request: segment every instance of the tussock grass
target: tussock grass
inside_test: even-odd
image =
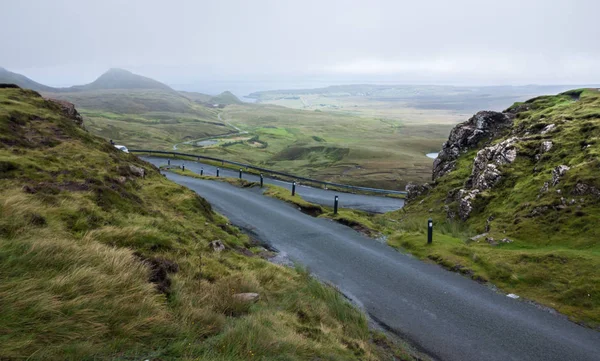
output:
[[[232,360],[263,359],[297,360],[320,359],[339,360],[392,358],[390,353],[374,344],[363,315],[333,289],[310,278],[306,272],[274,265],[258,257],[249,257],[236,251],[241,247],[251,247],[248,238],[213,211],[208,203],[191,191],[167,180],[152,166],[131,155],[122,153],[101,139],[90,135],[62,116],[54,106],[31,92],[17,89],[6,89],[0,91],[0,113],[0,158],[4,163],[0,180],[0,359],[65,360],[121,360],[125,359]],[[261,298],[255,303],[242,303],[233,295],[241,292],[258,292]],[[217,254],[208,245],[213,240],[221,240],[228,248]],[[128,166],[142,167],[146,174],[144,178],[133,175]]]

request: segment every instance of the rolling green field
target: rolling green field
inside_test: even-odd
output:
[[[408,181],[423,181],[429,178],[432,160],[426,157],[426,153],[438,150],[451,127],[460,117],[444,117],[440,115],[428,117],[424,115],[418,120],[409,121],[336,112],[299,110],[273,105],[251,104],[225,106],[221,115],[221,119],[247,132],[250,139],[235,144],[200,147],[191,144],[179,146],[181,152],[198,153],[258,165],[318,179],[351,184],[397,189],[403,189]]]
[[[209,107],[192,97],[196,93],[189,93],[185,96],[175,91],[158,89],[113,89],[109,90],[89,90],[65,93],[44,93],[51,98],[67,100],[75,104],[85,120],[86,127],[95,134],[132,148],[137,148],[161,150],[170,150],[176,144],[190,140],[222,135],[236,132],[236,130],[218,119],[219,109]]]

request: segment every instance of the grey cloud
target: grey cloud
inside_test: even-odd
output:
[[[594,17],[600,12],[600,2],[593,0],[552,1],[544,0],[456,0],[400,1],[396,0],[346,1],[306,0],[302,1],[230,0],[211,1],[155,0],[88,0],[0,0],[2,32],[0,39],[0,66],[29,75],[38,81],[61,85],[90,81],[109,67],[123,67],[172,84],[180,84],[210,79],[247,79],[316,77],[336,79],[391,80],[405,82],[476,83],[600,83],[600,71],[596,61],[600,58],[600,29]]]

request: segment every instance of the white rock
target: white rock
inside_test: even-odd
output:
[[[233,298],[237,299],[238,301],[247,302],[256,302],[259,298],[259,294],[257,293],[239,293],[233,295]]]
[[[546,126],[541,132],[542,136],[543,135],[553,130],[556,126],[555,124],[550,124]]]
[[[508,294],[507,297],[514,299],[518,299],[519,297],[518,295],[514,294],[510,293],[512,294]]]
[[[542,153],[545,153],[549,151],[553,146],[553,142],[551,141],[543,141],[541,147]]]

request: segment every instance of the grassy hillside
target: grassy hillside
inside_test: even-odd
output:
[[[505,290],[540,302],[568,315],[573,319],[596,327],[600,326],[600,277],[597,271],[600,266],[600,158],[600,93],[596,88],[568,92],[555,96],[546,96],[515,104],[505,114],[514,116],[513,125],[490,141],[482,141],[477,146],[460,151],[453,170],[435,180],[430,190],[422,189],[423,194],[410,202],[404,209],[384,217],[396,221],[392,227],[388,224],[389,243],[435,261],[480,280],[488,280]],[[436,230],[433,245],[425,246],[426,219],[433,218]],[[479,234],[485,234],[476,240],[470,238]]]
[[[99,90],[64,93],[43,93],[47,96],[72,102],[79,108],[86,121],[86,127],[95,134],[132,148],[167,150],[173,149],[173,145],[185,141],[226,134],[236,131],[218,119],[218,110],[209,108],[198,104],[175,92],[160,90],[131,89],[129,90]]]
[[[86,127],[95,134],[132,148],[147,148],[165,150],[173,149],[174,145],[186,141],[236,132],[218,119],[217,110],[207,106],[197,102],[185,95],[175,91],[168,86],[155,80],[120,69],[111,69],[89,84],[67,88],[53,88],[42,85],[22,75],[0,69],[0,83],[13,83],[22,87],[42,92],[44,96],[74,103],[86,120]],[[234,102],[238,98],[232,99],[225,97],[224,101]]]
[[[96,360],[100,359],[267,360],[337,360],[414,359],[411,355],[392,345],[381,336],[370,333],[364,316],[348,304],[340,294],[312,279],[305,272],[274,265],[262,259],[269,253],[257,246],[213,211],[208,203],[194,193],[167,180],[155,168],[133,156],[118,151],[104,140],[88,133],[63,113],[61,107],[28,90],[0,88],[0,346],[0,359]],[[260,295],[257,303],[245,302],[235,294],[254,291]],[[220,240],[226,249],[217,253],[208,243]]]
[[[215,96],[201,93],[193,92],[179,91],[179,95],[180,94],[198,103],[211,106],[218,105],[242,104],[243,102],[232,93],[228,91],[223,92]]]

